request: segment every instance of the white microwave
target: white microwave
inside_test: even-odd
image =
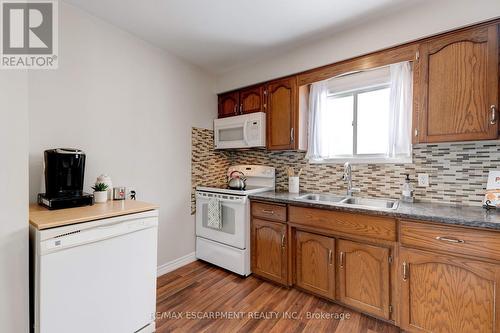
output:
[[[215,149],[234,149],[239,148],[262,147],[266,147],[266,116],[264,112],[258,112],[245,115],[235,116],[224,118],[214,120],[214,145]]]

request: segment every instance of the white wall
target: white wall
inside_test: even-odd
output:
[[[23,71],[9,70],[0,70],[0,183],[2,187],[0,194],[0,332],[28,332],[29,323],[28,296],[28,176],[28,116],[27,89],[27,73]]]
[[[30,184],[30,200],[34,201],[37,193],[41,191],[42,177],[42,154],[45,149],[57,147],[73,147],[83,149],[87,155],[85,189],[89,191],[97,176],[102,173],[110,175],[114,184],[132,187],[137,191],[139,200],[157,203],[160,207],[159,248],[158,261],[160,265],[190,253],[194,251],[194,217],[190,215],[191,126],[211,127],[211,122],[216,116],[216,97],[214,93],[214,78],[195,67],[70,5],[60,2],[60,53],[59,70],[33,71],[29,76]]]
[[[390,16],[371,21],[367,21],[355,28],[340,32],[326,39],[315,41],[296,49],[290,50],[285,54],[277,54],[271,59],[260,61],[251,65],[220,75],[217,81],[217,91],[221,92],[263,81],[296,73],[313,68],[343,60],[438,33],[500,16],[500,0],[428,0],[424,4],[419,3],[414,8],[405,10],[398,15],[391,14]]]

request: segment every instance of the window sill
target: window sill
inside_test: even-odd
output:
[[[347,162],[351,164],[412,164],[412,157],[399,157],[395,158],[377,157],[355,157],[351,158],[347,157],[345,158],[333,158],[317,160],[318,159],[309,159],[309,163],[314,164],[343,164]]]

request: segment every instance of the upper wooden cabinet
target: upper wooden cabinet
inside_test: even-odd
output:
[[[295,284],[299,287],[317,294],[331,299],[335,299],[335,239],[333,238],[311,233],[300,231],[295,231]]]
[[[390,252],[388,248],[375,246],[346,240],[340,240],[337,242],[338,254],[338,263],[339,295],[338,299],[342,302],[357,308],[361,310],[386,319],[390,319],[390,273],[389,268],[390,256]]]
[[[251,268],[252,272],[268,279],[284,285],[288,285],[288,262],[287,227],[285,223],[272,222],[253,218],[251,224]]]
[[[500,266],[468,259],[411,249],[402,249],[400,253],[401,271],[401,328],[408,332],[500,332],[500,315],[498,309],[500,294],[497,290],[500,286]]]
[[[298,91],[297,78],[294,76],[274,81],[268,84],[267,89],[268,100],[267,119],[267,148],[270,150],[289,150],[296,149],[298,142]]]
[[[218,117],[220,118],[238,115],[239,113],[239,92],[237,91],[235,92],[231,92],[222,94],[218,96]]]
[[[418,68],[417,72],[419,76],[416,89],[418,100],[416,104],[418,115],[418,142],[439,142],[496,139],[498,135],[498,64],[498,25],[490,25],[451,33],[430,40],[421,44],[419,50]]]
[[[256,86],[244,89],[240,91],[240,114],[245,114],[257,112],[265,112],[266,103],[265,98],[266,93],[263,85],[259,86]]]
[[[254,86],[242,89],[242,90],[225,93],[218,96],[218,117],[220,118],[258,112],[265,112],[266,104],[266,94],[264,85],[260,85],[258,86]]]
[[[414,70],[413,111],[412,121],[413,123],[412,136],[414,143],[426,143],[498,139],[499,135],[499,31],[498,20],[428,38],[332,64],[280,79],[219,95],[219,118],[256,112],[267,112],[266,137],[267,150],[307,150],[307,141],[309,85],[314,82],[330,78],[340,74],[374,68],[404,61],[412,61]]]

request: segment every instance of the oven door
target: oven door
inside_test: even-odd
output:
[[[196,194],[196,236],[204,238],[241,249],[245,249],[247,246],[246,242],[247,236],[250,231],[249,222],[249,202],[247,196],[241,196],[225,194],[197,191]],[[211,197],[216,197],[221,200],[222,210],[222,229],[218,230],[207,226],[208,218],[208,202]]]

